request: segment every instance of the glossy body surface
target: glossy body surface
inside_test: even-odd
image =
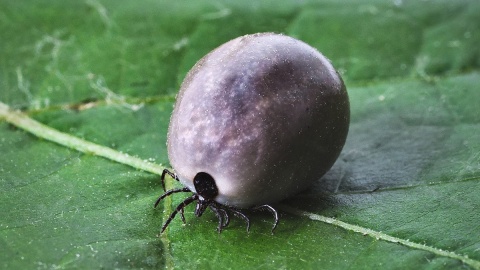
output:
[[[262,33],[240,37],[223,44],[200,60],[187,75],[181,87],[171,119],[168,134],[168,153],[170,162],[179,180],[191,191],[195,192],[193,181],[198,172],[205,172],[212,176],[218,189],[215,201],[223,205],[242,208],[277,202],[305,189],[329,170],[337,158],[345,142],[349,124],[349,100],[343,81],[327,59],[312,47],[291,37],[269,33]]]

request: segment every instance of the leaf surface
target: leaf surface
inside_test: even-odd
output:
[[[136,268],[321,269],[480,269],[480,111],[477,104],[480,99],[480,4],[476,1],[383,1],[369,0],[341,2],[329,1],[190,2],[94,0],[82,1],[0,1],[0,100],[12,109],[0,108],[0,269],[97,268]],[[164,234],[158,235],[164,219],[183,198],[181,194],[153,209],[153,204],[162,191],[158,175],[135,164],[154,163],[169,167],[165,143],[169,119],[180,83],[188,70],[204,55],[219,45],[240,35],[265,31],[285,33],[305,41],[323,52],[340,71],[346,83],[351,103],[351,126],[345,147],[333,168],[310,189],[279,204],[281,221],[274,235],[269,234],[273,219],[269,213],[251,213],[252,229],[246,234],[243,220],[234,218],[221,235],[215,231],[217,220],[210,211],[196,219],[190,206],[186,212],[187,225],[175,219]],[[138,162],[133,164],[104,157],[104,150],[79,152],[77,146],[51,142],[51,135],[41,128],[39,136],[16,123],[14,110],[60,132],[113,150],[114,155]]]

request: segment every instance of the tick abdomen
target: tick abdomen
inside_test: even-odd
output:
[[[316,50],[303,42],[286,36],[267,33],[241,37],[228,42],[213,51],[200,60],[188,74],[182,85],[171,120],[168,138],[168,149],[170,161],[181,182],[195,192],[192,180],[198,172],[206,172],[214,178],[219,191],[216,201],[222,204],[242,208],[277,202],[302,190],[319,178],[333,165],[345,142],[349,121],[349,108],[347,92],[341,79],[328,60]]]

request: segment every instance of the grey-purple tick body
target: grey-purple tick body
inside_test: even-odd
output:
[[[328,60],[314,48],[299,40],[283,35],[268,33],[260,33],[236,38],[220,46],[205,56],[190,70],[182,84],[171,118],[168,133],[168,156],[175,173],[165,170],[162,176],[162,184],[166,173],[179,181],[186,187],[167,191],[157,201],[155,206],[164,198],[174,193],[189,192],[194,193],[176,207],[162,228],[162,233],[179,211],[184,221],[183,209],[187,205],[196,201],[195,215],[200,217],[208,206],[219,218],[218,231],[229,224],[229,212],[247,221],[247,231],[250,224],[248,217],[243,213],[242,209],[264,209],[274,213],[275,221],[272,232],[278,222],[278,216],[271,204],[300,192],[319,179],[331,168],[343,147],[348,132],[350,111],[347,91],[341,78]]]

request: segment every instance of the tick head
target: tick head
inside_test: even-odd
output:
[[[214,199],[218,194],[218,189],[215,182],[214,178],[209,174],[204,172],[200,172],[195,175],[193,182],[196,192],[199,198],[198,197],[195,213],[196,216],[199,217],[201,216],[207,207]]]
[[[214,179],[211,175],[205,172],[200,172],[198,173],[197,173],[193,180],[194,186],[197,194],[205,200],[214,200],[215,198],[218,194],[218,189]]]

